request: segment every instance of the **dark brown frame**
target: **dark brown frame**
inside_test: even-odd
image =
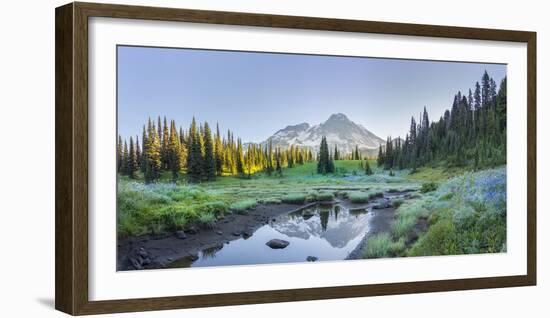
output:
[[[56,116],[56,202],[55,233],[56,237],[55,306],[58,310],[75,315],[232,305],[400,294],[536,285],[536,32],[393,23],[275,15],[209,11],[75,2],[56,8],[56,52],[55,61],[56,71],[55,102]],[[253,26],[402,35],[520,42],[527,43],[527,105],[528,109],[527,156],[527,275],[397,283],[266,291],[134,299],[123,299],[100,301],[88,301],[88,17],[105,17]]]

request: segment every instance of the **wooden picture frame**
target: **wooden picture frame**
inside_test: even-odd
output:
[[[536,285],[536,33],[532,32],[411,24],[243,13],[194,10],[75,2],[56,8],[56,83],[55,87],[56,103],[56,232],[55,308],[59,310],[74,315],[156,310],[326,299],[491,288]],[[429,281],[265,291],[133,299],[119,299],[100,301],[90,301],[88,295],[89,278],[88,273],[88,89],[88,19],[92,17],[107,17],[121,19],[135,19],[173,21],[261,27],[371,33],[397,35],[520,42],[527,44],[527,128],[527,255],[527,274],[518,276],[491,277]]]

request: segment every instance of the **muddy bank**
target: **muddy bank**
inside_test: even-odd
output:
[[[370,226],[369,230],[358,245],[346,258],[347,260],[356,259],[363,259],[364,249],[365,249],[367,240],[371,237],[381,233],[390,233],[395,216],[395,210],[397,209],[393,208],[381,209],[372,209],[372,215],[370,221]]]
[[[372,209],[372,216],[370,222],[370,228],[356,248],[345,258],[348,260],[359,259],[363,259],[364,249],[365,251],[367,239],[382,233],[391,233],[393,224],[396,217],[395,213],[397,209],[394,206],[383,209]],[[384,195],[384,199],[388,200],[392,203],[394,199],[410,200],[415,198],[412,192],[417,192],[413,189],[409,189],[402,191],[389,191]],[[421,227],[425,230],[426,225],[422,224]]]
[[[244,214],[229,214],[219,219],[209,228],[190,227],[186,230],[159,236],[148,235],[119,239],[117,246],[117,271],[164,268],[175,261],[191,263],[198,258],[199,251],[215,251],[221,249],[223,245],[237,239],[250,237],[257,228],[275,221],[274,217],[304,208],[315,203],[310,203],[303,205],[284,204],[266,205],[260,205]]]

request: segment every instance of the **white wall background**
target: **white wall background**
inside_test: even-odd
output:
[[[60,317],[64,315],[53,310],[54,284],[54,9],[65,1],[36,1],[13,1],[2,3],[0,22],[0,37],[2,44],[0,51],[0,194],[0,317]],[[300,316],[333,317],[339,315],[430,317],[547,317],[550,313],[548,298],[550,291],[550,275],[548,271],[550,235],[544,229],[550,225],[546,211],[550,208],[548,170],[542,163],[550,160],[548,143],[543,140],[550,137],[550,127],[543,124],[549,120],[549,111],[543,107],[549,98],[545,90],[550,84],[550,71],[546,57],[550,56],[550,24],[545,1],[526,0],[513,2],[464,0],[451,2],[441,1],[368,1],[246,0],[219,1],[211,0],[192,0],[170,1],[164,0],[115,1],[103,0],[109,2],[203,9],[388,21],[526,30],[538,31],[538,195],[538,251],[539,285],[535,287],[453,292],[278,304],[242,306],[116,315],[113,317],[180,317],[291,317]]]

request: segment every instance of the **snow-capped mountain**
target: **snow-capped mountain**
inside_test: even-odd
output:
[[[332,150],[336,144],[341,154],[347,154],[352,152],[357,145],[362,154],[367,155],[376,155],[376,151],[380,145],[386,141],[371,132],[361,125],[349,120],[347,116],[341,113],[331,115],[325,122],[312,126],[307,123],[292,125],[278,131],[261,144],[266,145],[271,140],[273,147],[287,148],[291,145],[306,147],[310,147],[315,150],[318,150],[322,137],[326,135],[328,146]]]

